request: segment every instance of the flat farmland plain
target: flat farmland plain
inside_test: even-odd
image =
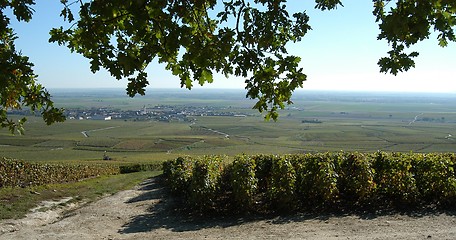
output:
[[[69,119],[65,122],[46,126],[39,117],[28,116],[25,136],[13,135],[3,128],[0,133],[0,156],[34,161],[57,162],[63,161],[76,162],[84,161],[101,162],[104,155],[109,155],[115,163],[161,161],[184,155],[204,155],[219,154],[231,156],[238,154],[274,154],[337,151],[349,151],[372,152],[376,151],[417,152],[455,152],[456,145],[456,96],[452,94],[349,93],[327,92],[297,92],[293,104],[280,111],[280,116],[277,122],[264,120],[262,115],[249,108],[255,103],[246,99],[242,91],[199,90],[191,93],[177,92],[170,94],[163,90],[138,99],[125,97],[122,91],[111,94],[106,90],[72,92],[67,90],[56,93],[54,99],[57,105],[68,109],[75,108],[81,109],[110,108],[120,111],[134,111],[161,105],[172,107],[199,109],[212,109],[208,113],[234,112],[236,116],[217,116],[220,114],[206,114],[187,116],[187,121],[159,121],[155,119],[122,119],[106,121],[102,120],[81,120]]]

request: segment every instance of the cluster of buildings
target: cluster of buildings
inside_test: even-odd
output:
[[[246,117],[246,115],[234,111],[230,111],[226,108],[211,107],[180,106],[162,105],[159,105],[149,108],[145,106],[141,109],[137,110],[125,110],[113,109],[104,107],[100,108],[82,109],[67,109],[66,112],[67,119],[86,120],[107,120],[120,119],[140,121],[143,120],[150,120],[165,121],[169,122],[174,121],[183,121],[188,122],[192,121],[194,116],[227,116]]]

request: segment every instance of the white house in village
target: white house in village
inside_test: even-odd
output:
[[[105,116],[99,115],[95,115],[90,118],[90,119],[94,120],[106,120],[104,121],[112,120],[112,116]],[[87,118],[88,120],[89,118],[88,116]]]

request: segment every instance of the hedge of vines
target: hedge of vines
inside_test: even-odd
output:
[[[129,164],[121,165],[119,166],[119,170],[121,174],[125,174],[129,173],[147,171],[158,171],[162,170],[162,162],[155,162],[153,163],[145,163]]]
[[[456,176],[455,171],[456,155],[451,153],[392,153],[380,152],[374,153],[341,152],[335,153],[300,154],[296,155],[257,155],[253,156],[243,155],[237,156],[233,162],[228,162],[221,156],[206,156],[197,158],[181,157],[163,163],[164,178],[170,190],[182,198],[186,205],[198,210],[234,209],[241,211],[280,211],[309,210],[335,208],[355,208],[412,207],[428,205],[455,206],[456,202]]]
[[[120,172],[119,166],[104,164],[92,164],[88,165],[80,164],[46,164],[30,163],[18,160],[4,158],[0,158],[0,187],[23,187],[40,185],[44,184],[59,183],[72,182],[96,176],[105,175],[119,174]]]

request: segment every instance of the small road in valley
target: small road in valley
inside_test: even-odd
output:
[[[88,133],[91,132],[106,130],[107,130],[120,127],[121,126],[112,126],[114,127],[110,127],[98,129],[83,131],[80,133],[84,135],[84,137],[87,137],[85,138],[89,137]]]
[[[411,122],[410,121],[408,125],[410,125],[416,122],[418,118],[419,117],[423,115],[425,113],[421,113],[417,115],[416,115],[412,121]]]

